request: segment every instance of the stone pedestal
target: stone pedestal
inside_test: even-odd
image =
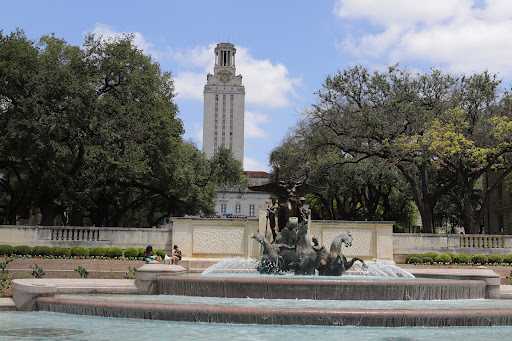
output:
[[[158,263],[148,263],[137,269],[135,285],[136,285],[140,294],[151,294],[156,293],[156,279],[161,276],[165,276],[180,275],[188,272],[183,266],[177,265],[169,265]]]

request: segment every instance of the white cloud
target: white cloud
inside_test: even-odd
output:
[[[357,19],[371,22],[377,25],[377,31],[356,36],[347,35],[342,42],[336,45],[345,52],[360,56],[379,57],[387,57],[389,63],[415,61],[425,62],[435,66],[442,66],[450,71],[471,73],[486,70],[504,75],[512,76],[512,47],[509,42],[512,29],[512,1],[490,0],[483,2],[475,0],[450,0],[423,2],[403,0],[339,0],[334,10],[336,15],[345,20]]]
[[[270,121],[268,115],[259,113],[255,113],[248,111],[245,112],[244,127],[244,132],[245,138],[262,138],[266,137],[266,132],[259,125]]]
[[[334,13],[341,18],[370,20],[371,22],[387,26],[399,23],[403,25],[415,24],[419,22],[428,23],[438,22],[448,18],[458,11],[464,8],[466,4],[472,2],[465,0],[448,0],[426,1],[396,0],[338,0],[334,9]]]
[[[237,73],[243,76],[242,82],[246,89],[246,104],[269,108],[287,107],[290,103],[290,96],[295,96],[295,88],[302,81],[298,78],[291,78],[288,73],[288,69],[282,64],[273,64],[268,60],[261,60],[253,58],[246,47],[236,46],[236,63]],[[214,49],[216,45],[212,43],[207,46],[197,46],[193,48],[184,50],[172,50],[171,55],[180,65],[182,71],[175,72],[176,87],[179,97],[199,100],[203,100],[203,90],[206,83],[206,73],[213,73],[214,63]]]
[[[273,64],[268,60],[259,60],[252,57],[246,47],[237,47],[236,63],[237,73],[243,74],[243,82],[246,88],[246,103],[263,107],[272,108],[285,107],[290,104],[289,97],[295,95],[294,88],[301,83],[300,78],[291,78],[288,74],[287,68],[282,64]]]
[[[203,100],[203,90],[206,83],[206,73],[202,74],[188,71],[183,71],[174,76],[175,85],[177,94],[177,98],[199,100]]]
[[[269,169],[270,168],[266,165],[252,158],[245,156],[244,157],[244,164],[243,166],[244,170],[253,171],[268,171]]]
[[[105,24],[100,23],[96,23],[92,33],[96,35],[96,36],[100,36],[104,39],[110,38],[114,38],[126,34],[134,34],[134,45],[143,50],[145,53],[150,54],[155,58],[159,58],[161,56],[161,52],[155,51],[153,43],[146,41],[143,35],[139,32],[117,32],[111,27]]]

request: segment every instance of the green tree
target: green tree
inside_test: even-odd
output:
[[[308,182],[325,187],[325,191],[307,196],[314,219],[345,220],[395,220],[399,226],[409,226],[412,210],[410,203],[411,198],[406,185],[401,176],[393,169],[386,165],[382,165],[377,157],[358,159],[343,154],[339,149],[328,146],[312,147],[317,145],[314,127],[308,126],[307,121],[301,121],[295,129],[271,152],[270,163],[275,166],[280,165],[280,174],[283,178],[302,179],[308,170]]]
[[[71,225],[81,225],[86,221],[98,225],[150,226],[160,223],[166,216],[190,214],[213,210],[216,188],[225,183],[238,184],[244,181],[241,163],[235,161],[229,151],[222,151],[211,160],[182,139],[183,127],[178,117],[178,109],[173,100],[175,95],[173,80],[169,72],[163,72],[158,64],[134,45],[132,35],[107,39],[88,34],[82,49],[52,35],[42,37],[38,44],[27,39],[21,30],[6,36],[0,34],[0,164],[0,198],[9,223],[14,223],[20,211],[36,206],[42,214],[42,225],[53,225],[57,215],[68,218]]]

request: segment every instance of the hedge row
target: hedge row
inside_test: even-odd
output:
[[[111,248],[93,247],[89,248],[79,247],[66,248],[58,247],[39,246],[31,247],[24,245],[20,246],[0,245],[0,256],[4,255],[11,256],[36,257],[61,258],[73,258],[77,257],[84,258],[116,258],[143,259],[145,248],[126,248],[124,251],[120,248]],[[154,250],[155,254],[160,256],[163,258],[165,256],[165,252],[158,250]]]
[[[434,263],[447,264],[445,263],[466,264],[508,264],[512,265],[512,254],[504,256],[498,254],[494,254],[487,256],[480,254],[473,255],[465,254],[450,254],[446,253],[442,254],[438,254],[433,252],[429,252],[424,254],[411,254],[406,257],[406,264],[430,263],[430,264]]]

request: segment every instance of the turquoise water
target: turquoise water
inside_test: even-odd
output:
[[[230,341],[246,340],[277,341],[292,340],[296,341],[327,340],[352,340],[410,341],[421,340],[453,340],[457,341],[504,340],[509,339],[512,334],[512,327],[487,327],[425,328],[388,328],[342,327],[288,326],[267,326],[194,323],[108,318],[71,315],[43,312],[18,312],[0,311],[0,340],[71,340],[75,341],[100,340],[173,340],[187,341],[189,340]]]
[[[249,307],[268,307],[291,308],[321,308],[344,309],[412,309],[416,310],[433,309],[512,309],[512,300],[486,299],[458,300],[404,301],[378,301],[350,300],[308,300],[274,299],[232,298],[204,297],[190,296],[164,295],[129,295],[95,294],[60,294],[55,297],[90,300],[157,303],[168,304],[203,305],[236,306]]]

